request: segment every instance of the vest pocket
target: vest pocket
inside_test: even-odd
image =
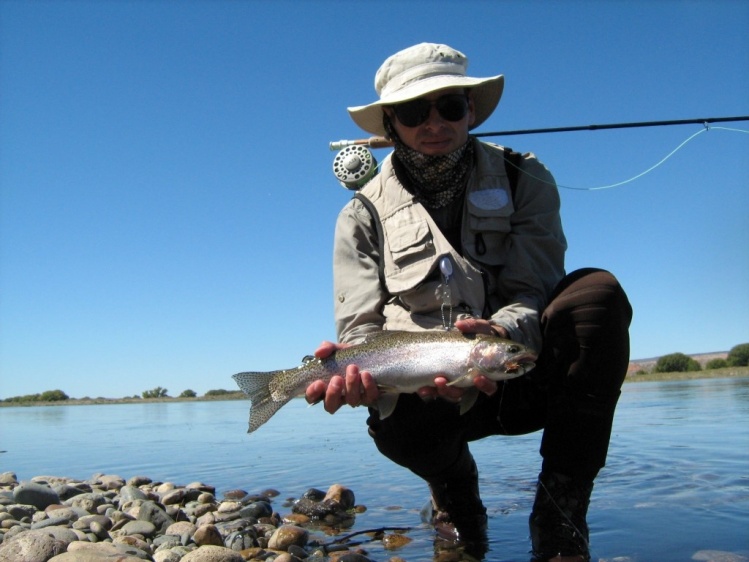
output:
[[[406,223],[398,225],[391,229],[388,227],[386,240],[394,262],[397,266],[402,267],[408,264],[425,258],[434,253],[428,225],[426,221],[417,221],[419,222]]]
[[[510,216],[480,217],[469,215],[467,238],[464,242],[465,250],[472,258],[489,265],[502,265],[505,261],[511,228]]]

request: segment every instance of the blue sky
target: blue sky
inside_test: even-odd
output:
[[[344,108],[374,101],[373,74],[387,55],[421,41],[446,43],[468,54],[472,76],[506,75],[506,89],[498,109],[478,132],[623,122],[749,115],[749,3],[742,1],[536,1],[350,2],[64,1],[50,2],[0,1],[0,398],[60,388],[72,397],[133,395],[160,385],[176,396],[184,390],[234,389],[233,372],[292,367],[323,340],[335,338],[332,316],[331,244],[335,216],[351,195],[334,180],[329,141],[364,137]],[[597,191],[561,189],[563,218],[569,243],[567,270],[594,265],[612,270],[621,279],[633,303],[632,358],[725,350],[749,340],[749,134],[715,128],[698,135],[656,170],[621,187]],[[645,171],[703,126],[691,126],[488,138],[539,156],[563,186],[589,188],[620,182]],[[721,125],[749,131],[748,122]]]

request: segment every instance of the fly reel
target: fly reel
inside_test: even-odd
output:
[[[359,189],[365,185],[377,172],[377,162],[368,147],[364,145],[354,145],[343,148],[334,158],[333,167],[334,174],[343,187],[354,191]]]

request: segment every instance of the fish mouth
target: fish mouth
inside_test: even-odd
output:
[[[517,356],[505,364],[505,371],[507,374],[522,375],[532,370],[535,366],[536,354],[528,353]]]

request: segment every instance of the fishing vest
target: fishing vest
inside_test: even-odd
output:
[[[383,162],[380,173],[355,195],[370,212],[378,236],[380,251],[380,281],[390,296],[382,312],[386,319],[385,330],[433,329],[442,326],[449,327],[455,320],[471,316],[487,318],[505,303],[497,302],[494,281],[504,262],[511,225],[510,218],[514,211],[513,194],[521,155],[498,146],[476,141],[475,163],[466,188],[461,229],[462,256],[448,241],[426,210],[403,186],[396,176],[389,155]],[[445,302],[445,287],[449,287],[449,304]],[[449,277],[444,274],[444,269],[450,270]],[[506,157],[512,163],[505,166]],[[445,267],[445,259],[449,260],[449,266]]]

